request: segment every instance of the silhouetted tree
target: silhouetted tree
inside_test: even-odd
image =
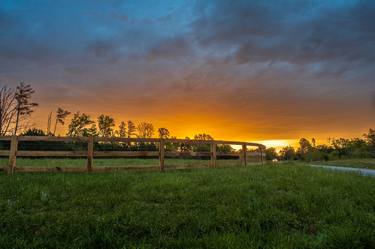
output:
[[[64,125],[65,123],[65,121],[66,117],[70,115],[71,114],[70,112],[59,107],[56,112],[56,116],[54,130],[53,135],[57,134],[56,133],[57,125],[58,124]]]
[[[296,153],[295,149],[291,146],[285,146],[287,147],[284,147],[279,151],[279,155],[281,159],[286,160],[295,160],[296,158]]]
[[[15,96],[15,98],[17,103],[16,110],[16,119],[15,124],[14,135],[16,135],[19,128],[20,120],[21,122],[22,118],[26,118],[31,115],[31,114],[34,110],[32,109],[37,106],[38,106],[38,104],[33,102],[30,102],[30,100],[35,91],[31,86],[30,84],[26,84],[22,81],[16,89]]]
[[[210,151],[210,145],[208,144],[195,144],[193,147],[193,151],[200,151],[204,152],[206,151]],[[202,133],[203,134],[198,134],[194,136],[194,140],[213,140],[213,137],[208,134]]]
[[[158,129],[159,137],[165,139],[166,139],[170,137],[170,133],[168,129],[166,128],[160,128]]]
[[[311,142],[312,146],[312,147],[316,147],[316,142],[315,138],[312,138]]]
[[[217,152],[228,153],[234,152],[234,149],[228,144],[220,144],[222,145],[217,145]]]
[[[197,140],[213,140],[213,137],[208,134],[202,133],[203,134],[198,134],[194,136],[194,139]]]
[[[47,129],[46,133],[48,136],[52,135],[51,129],[52,119],[52,112],[50,112],[47,119]]]
[[[335,152],[333,153],[338,156],[336,157],[342,158],[340,157],[344,156],[348,154],[348,145],[350,141],[351,140],[342,138],[336,139],[332,138],[331,140],[330,138],[331,145],[333,148]]]
[[[98,121],[99,135],[103,137],[108,137],[112,136],[114,131],[113,128],[115,127],[115,123],[113,118],[107,115],[103,115],[103,114],[98,117]]]
[[[96,135],[96,129],[94,123],[95,122],[91,120],[90,116],[84,113],[77,112],[76,114],[75,112],[73,119],[72,119],[68,129],[67,136],[81,136]],[[92,127],[88,128],[87,128],[90,124],[91,126]]]
[[[371,156],[371,153],[369,145],[366,140],[361,139],[357,138],[353,139],[340,138],[338,139],[332,139],[330,140],[333,151],[330,156],[334,159],[335,158],[340,158],[363,157],[367,157]]]
[[[118,136],[121,138],[125,138],[127,135],[126,127],[126,123],[123,121],[122,121],[119,126],[118,131]]]
[[[153,136],[154,132],[154,128],[152,123],[142,122],[137,125],[137,129],[138,137],[143,138],[151,138]]]
[[[11,132],[12,126],[14,124],[17,111],[17,107],[15,98],[15,94],[11,89],[6,86],[4,86],[0,88],[0,135],[2,136],[6,135]]]
[[[313,148],[310,142],[305,138],[301,138],[299,142],[299,147],[300,145],[298,152],[299,155],[301,159],[306,159],[307,154],[312,151],[312,147]]]
[[[99,135],[98,132],[97,128],[95,124],[96,123],[93,123],[90,128],[87,128],[83,129],[82,137],[83,136],[87,137],[90,136],[97,136]]]
[[[128,121],[127,122],[127,127],[128,129],[127,134],[128,138],[132,137],[134,136],[136,131],[136,127],[134,123],[130,120]]]
[[[271,160],[276,159],[278,155],[275,148],[271,147],[270,147],[265,150],[265,154],[266,160]]]
[[[364,134],[364,136],[369,147],[369,150],[373,157],[375,157],[375,130],[373,129],[369,129],[368,133]]]

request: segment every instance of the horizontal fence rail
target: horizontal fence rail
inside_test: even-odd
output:
[[[9,157],[8,167],[4,168],[7,172],[11,174],[15,172],[71,172],[106,172],[123,169],[130,170],[140,170],[140,167],[106,167],[94,168],[94,157],[153,157],[159,159],[159,167],[150,167],[146,169],[142,168],[142,170],[156,170],[165,171],[165,157],[184,157],[188,156],[195,157],[210,157],[210,162],[209,167],[216,167],[216,161],[218,156],[226,157],[238,157],[244,166],[246,166],[249,153],[246,146],[258,147],[259,152],[252,152],[251,155],[255,156],[259,156],[263,165],[265,146],[258,143],[233,141],[213,140],[177,139],[143,138],[96,137],[65,137],[43,136],[0,136],[0,141],[8,141],[10,146],[9,150],[0,150],[0,156],[4,156]],[[16,167],[16,157],[64,157],[68,158],[73,157],[87,157],[86,168],[62,168],[58,167],[52,168],[42,168],[34,167],[30,168]],[[19,150],[19,142],[52,142],[79,143],[84,144],[86,150],[73,151]],[[94,144],[100,143],[121,143],[125,144],[138,143],[149,143],[158,144],[158,151],[99,151],[94,149]],[[166,144],[203,145],[209,145],[210,151],[203,152],[189,151],[166,151]],[[217,152],[217,145],[239,145],[242,149],[238,152]]]

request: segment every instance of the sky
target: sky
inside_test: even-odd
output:
[[[330,137],[358,137],[375,124],[375,1],[369,0],[305,0],[232,1],[222,0],[148,0],[119,1],[79,0],[30,1],[2,0],[0,4],[0,84],[14,87],[21,81],[31,84],[36,90],[35,99],[40,105],[31,118],[37,127],[45,129],[48,113],[60,106],[73,112],[80,111],[95,117],[102,113],[114,116],[118,124],[121,120],[146,121],[154,123],[155,127],[166,127],[178,138],[205,132],[218,139],[252,141],[262,141],[269,144],[278,145],[292,143],[300,137],[315,138],[323,144]]]

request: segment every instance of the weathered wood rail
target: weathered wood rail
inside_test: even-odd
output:
[[[100,137],[64,137],[42,136],[0,136],[0,141],[10,141],[10,150],[0,150],[0,156],[9,156],[9,161],[8,166],[3,169],[10,174],[17,172],[105,172],[123,170],[156,170],[165,171],[165,157],[198,156],[205,156],[210,157],[209,167],[216,167],[217,156],[230,156],[239,157],[243,165],[246,166],[248,154],[248,146],[258,147],[260,159],[262,164],[264,159],[263,152],[266,147],[258,143],[231,141],[213,140],[168,139],[150,138],[124,138],[110,137],[106,138]],[[16,157],[87,157],[86,167],[73,168],[73,167],[62,168],[58,167],[16,167]],[[94,157],[159,157],[159,166],[143,168],[137,167],[94,167]],[[18,143],[23,141],[32,142],[79,142],[87,144],[87,150],[79,151],[40,151],[18,150]],[[103,142],[120,143],[154,143],[159,144],[159,151],[94,151],[94,144]],[[165,147],[166,143],[180,143],[192,145],[205,144],[210,146],[210,152],[202,152],[166,151]],[[242,146],[241,152],[233,152],[229,153],[217,152],[217,145],[237,145]],[[181,167],[174,167],[175,169]]]

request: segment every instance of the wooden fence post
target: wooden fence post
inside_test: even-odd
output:
[[[264,162],[263,157],[263,148],[260,146],[259,146],[261,158],[261,163],[263,166],[263,160]]]
[[[159,161],[160,171],[164,171],[165,161],[165,144],[164,139],[160,139],[159,150]]]
[[[210,148],[211,156],[211,161],[210,166],[214,168],[215,167],[216,167],[217,152],[216,151],[216,145],[215,141],[212,141],[211,144]]]
[[[242,146],[242,150],[243,156],[242,154],[243,158],[243,165],[246,166],[247,164],[247,146],[248,145],[244,144]]]
[[[9,159],[8,170],[8,174],[13,174],[16,166],[16,161],[18,146],[18,137],[15,135],[11,137],[10,148]]]
[[[88,143],[87,160],[87,170],[88,172],[92,172],[93,168],[93,162],[94,146],[94,140],[93,136],[90,136],[88,139]]]

